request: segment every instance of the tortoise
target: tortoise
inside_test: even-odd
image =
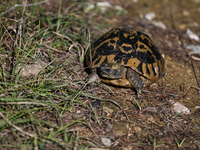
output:
[[[152,84],[165,75],[165,71],[164,60],[158,49],[149,36],[143,33],[130,28],[116,28],[107,32],[101,36],[91,45],[91,49],[86,52],[85,59],[86,64],[89,68],[91,72],[89,77],[89,81],[93,82],[99,79],[103,82],[107,84],[124,87],[135,88],[138,98],[141,93],[143,88]]]

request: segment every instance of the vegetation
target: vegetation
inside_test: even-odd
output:
[[[54,3],[58,6],[48,10],[48,2],[43,3],[44,8],[39,5],[24,6],[16,7],[5,13],[5,11],[15,5],[17,1],[5,1],[1,7],[1,22],[1,44],[0,53],[1,57],[0,61],[1,67],[0,111],[1,121],[0,125],[1,139],[1,149],[31,149],[32,146],[35,149],[54,149],[58,147],[66,149],[86,149],[90,144],[82,145],[79,141],[80,139],[89,140],[78,135],[78,129],[70,130],[70,127],[75,124],[81,124],[90,127],[89,123],[82,119],[77,119],[73,120],[68,116],[66,112],[72,112],[75,106],[80,105],[88,109],[88,106],[78,100],[79,95],[75,96],[83,82],[82,77],[77,79],[83,71],[83,60],[85,51],[88,49],[90,36],[87,27],[90,23],[82,18],[81,13],[84,6],[83,3],[73,2],[66,1],[62,3]],[[21,4],[26,1],[17,2]]]
[[[87,82],[87,66],[84,65],[84,56],[89,47],[91,42],[98,36],[114,27],[115,20],[110,19],[125,14],[121,10],[101,12],[100,8],[96,6],[91,10],[86,9],[87,1],[70,0],[54,1],[43,0],[39,2],[23,0],[8,0],[1,2],[0,11],[0,77],[0,149],[64,149],[85,150],[91,148],[108,148],[109,146],[102,142],[102,137],[111,139],[112,143],[110,146],[114,149],[120,148],[151,149],[163,148],[170,149],[175,149],[179,147],[183,147],[187,149],[200,147],[199,128],[198,122],[192,118],[171,112],[169,100],[175,100],[179,95],[174,94],[175,90],[166,89],[166,93],[162,93],[164,88],[160,86],[145,92],[142,99],[138,99],[134,98],[134,92],[130,89],[119,88],[105,85],[101,82],[86,86]],[[125,131],[117,130],[124,127],[125,125]],[[106,108],[108,105],[115,109]],[[101,101],[102,107],[99,106]]]

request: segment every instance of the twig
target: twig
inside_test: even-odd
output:
[[[72,39],[66,36],[56,32],[51,32],[58,35],[67,39],[73,43],[75,43]]]
[[[200,93],[200,88],[198,87],[193,86],[189,86],[183,94],[182,96],[183,96],[187,93],[190,88],[195,88],[193,89],[199,90]]]
[[[42,46],[46,46],[45,47],[50,49],[59,53],[63,53],[65,52],[51,47],[47,45],[41,44]],[[47,48],[47,50],[48,50],[48,49]]]
[[[189,54],[192,59],[198,61],[200,61],[200,58],[196,56],[192,56],[196,54],[197,53],[191,52]]]

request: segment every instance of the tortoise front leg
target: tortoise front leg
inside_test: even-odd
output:
[[[144,86],[144,83],[140,75],[138,74],[140,73],[138,73],[134,70],[130,68],[127,70],[127,78],[130,83],[134,89],[135,89],[137,93],[137,96],[138,98],[141,93]]]

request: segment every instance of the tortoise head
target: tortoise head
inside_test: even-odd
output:
[[[123,66],[116,63],[103,63],[97,70],[97,72],[101,77],[111,79],[116,79],[124,77],[126,74],[127,68]]]

